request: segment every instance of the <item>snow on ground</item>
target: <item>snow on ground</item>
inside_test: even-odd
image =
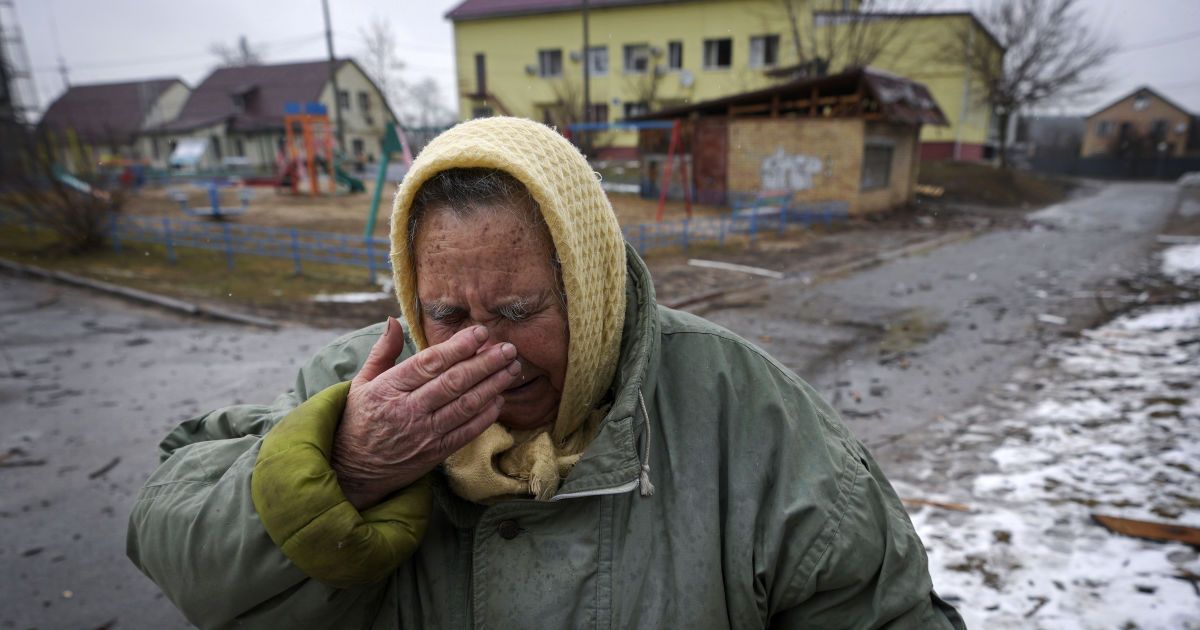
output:
[[[1200,302],[1128,315],[1047,350],[1036,368],[1018,376],[986,405],[972,408],[942,424],[911,475],[898,475],[896,486],[900,496],[966,504],[970,513],[929,507],[910,509],[915,526],[928,548],[935,589],[959,608],[970,628],[1123,628],[1200,629],[1200,584],[1179,578],[1200,574],[1200,553],[1184,544],[1145,541],[1111,533],[1091,520],[1092,513],[1200,527]]]
[[[1161,268],[1163,274],[1181,284],[1189,279],[1200,278],[1200,244],[1190,244],[1173,246],[1163,251]]]
[[[313,296],[312,300],[316,302],[341,303],[359,303],[372,302],[392,298],[392,294],[385,292],[351,292],[347,293],[327,294],[323,293]]]

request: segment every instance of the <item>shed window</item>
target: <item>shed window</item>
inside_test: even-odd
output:
[[[627,73],[644,73],[648,71],[650,60],[650,50],[648,45],[644,44],[624,45],[624,71]]]
[[[872,143],[865,146],[860,190],[871,190],[889,187],[890,182],[890,175],[893,153],[893,146],[888,144]]]
[[[732,64],[732,40],[728,38],[710,39],[704,40],[704,69],[723,69],[730,68]]]
[[[1112,126],[1112,122],[1106,120],[1104,121],[1099,121],[1096,131],[1097,135],[1101,137],[1105,137],[1111,134],[1113,125]]]
[[[480,105],[472,108],[472,118],[482,118],[494,116],[493,108],[487,105]]]
[[[554,78],[562,76],[562,49],[551,49],[538,51],[538,68],[539,76],[545,78]]]

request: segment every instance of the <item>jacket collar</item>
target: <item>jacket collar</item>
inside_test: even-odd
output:
[[[647,267],[632,247],[626,244],[627,281],[626,286],[626,313],[623,327],[620,357],[612,389],[613,403],[596,436],[560,487],[554,501],[600,494],[611,494],[629,491],[637,486],[641,465],[638,453],[637,438],[645,421],[640,410],[639,396],[652,399],[658,364],[660,338],[654,287]]]

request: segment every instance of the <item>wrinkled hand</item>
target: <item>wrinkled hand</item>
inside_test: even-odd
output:
[[[395,360],[403,350],[404,338],[399,323],[389,317],[385,332],[374,346],[362,368],[352,382],[341,421],[335,435],[332,464],[347,499],[360,511],[376,504],[385,497],[419,479],[497,420],[504,401],[501,395],[521,372],[515,347],[508,342],[485,347],[489,333],[484,325],[464,329],[443,343],[428,348],[396,365]]]

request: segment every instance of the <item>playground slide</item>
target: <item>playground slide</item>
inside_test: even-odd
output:
[[[63,184],[81,193],[92,196],[96,198],[107,200],[108,195],[105,191],[97,190],[84,181],[62,168],[54,168],[54,177]]]
[[[339,166],[335,167],[335,174],[338,184],[347,187],[350,193],[356,193],[365,192],[365,186],[363,181],[350,175]]]

